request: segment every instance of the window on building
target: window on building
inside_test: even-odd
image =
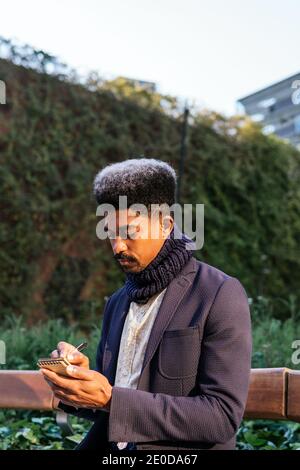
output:
[[[273,97],[260,101],[258,105],[263,108],[268,109],[266,108],[274,107],[275,104],[277,100]]]
[[[287,123],[289,120],[287,117],[283,117],[280,119],[280,123],[283,124]]]
[[[262,121],[264,118],[264,114],[260,113],[256,113],[249,116],[251,117],[253,121],[258,122]]]

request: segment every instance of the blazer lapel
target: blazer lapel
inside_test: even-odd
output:
[[[103,373],[111,383],[114,383],[119,349],[123,328],[130,304],[130,300],[126,293],[124,288],[124,295],[120,295],[120,299],[119,304],[114,314],[114,318],[111,319],[111,323],[103,355]]]
[[[193,278],[192,274],[197,270],[195,260],[193,256],[184,267],[179,275],[171,281],[165,293],[151,331],[146,349],[142,368],[139,380],[140,381],[143,371],[152,358],[162,338],[163,334],[175,313],[178,309],[181,301],[191,283]]]

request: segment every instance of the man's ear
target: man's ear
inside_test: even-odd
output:
[[[170,216],[165,216],[163,219],[162,224],[162,228],[165,239],[166,238],[172,230],[174,223],[173,218]]]

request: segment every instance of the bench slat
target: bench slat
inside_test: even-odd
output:
[[[244,415],[244,419],[288,419],[300,422],[300,371],[295,371],[284,367],[277,368],[252,369],[251,373],[248,397],[246,408]],[[23,409],[56,410],[58,401],[54,396],[50,388],[44,379],[40,371],[32,371],[0,370],[0,408]]]
[[[248,418],[277,419],[286,419],[286,404],[287,382],[287,368],[269,368],[259,369],[252,369],[251,374],[247,404],[244,416]]]
[[[300,371],[294,370],[290,370],[288,376],[288,389],[287,412],[287,417],[291,420],[300,422]]]
[[[44,379],[40,371],[27,371],[5,370],[0,370],[0,408],[25,409],[53,410],[53,394],[49,386]]]

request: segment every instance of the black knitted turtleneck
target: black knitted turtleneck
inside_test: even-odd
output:
[[[152,296],[161,291],[176,277],[188,261],[192,256],[195,249],[195,244],[187,235],[179,231],[179,229],[174,222],[174,227],[165,241],[158,254],[145,269],[137,273],[126,273],[127,279],[125,285],[127,294],[130,300],[144,305]],[[191,249],[186,248],[187,243]],[[180,238],[177,237],[180,233]]]

